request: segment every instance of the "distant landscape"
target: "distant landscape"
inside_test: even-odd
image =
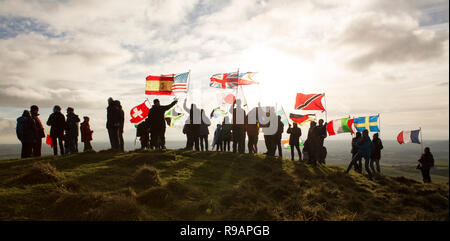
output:
[[[392,139],[383,141],[384,148],[382,152],[381,166],[383,174],[391,176],[402,176],[416,180],[421,181],[421,173],[416,169],[417,163],[421,153],[421,145],[415,144],[407,144],[401,145]],[[442,182],[449,182],[449,141],[427,141],[424,145],[430,147],[435,159],[435,167],[431,171],[433,181]],[[328,150],[327,163],[336,166],[346,168],[350,160],[350,141],[326,140],[325,144]],[[20,144],[9,144],[7,145],[0,145],[0,160],[20,158]],[[178,149],[185,146],[185,141],[167,141],[167,148],[174,149]],[[103,142],[94,142],[93,146],[96,151],[109,149],[109,143]],[[125,142],[125,148],[128,151],[133,150],[141,146],[138,140],[135,146],[133,142]],[[52,155],[52,151],[48,145],[43,144],[43,155]],[[262,138],[260,138],[259,145],[259,154],[266,151]],[[283,155],[290,158],[290,150],[284,150]],[[84,144],[80,143],[79,150],[82,150]]]

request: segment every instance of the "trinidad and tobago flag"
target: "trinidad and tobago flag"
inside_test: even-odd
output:
[[[307,94],[297,93],[296,98],[295,105],[295,109],[300,110],[320,110],[325,111],[325,109],[322,104],[321,101],[325,94]]]

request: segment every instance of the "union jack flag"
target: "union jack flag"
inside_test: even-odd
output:
[[[210,79],[210,87],[216,88],[229,89],[235,89],[240,85],[246,85],[255,84],[259,83],[255,81],[251,78],[257,73],[253,72],[241,73],[234,72],[230,72],[232,73],[222,73],[213,75]]]

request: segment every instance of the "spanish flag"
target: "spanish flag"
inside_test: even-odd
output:
[[[152,76],[150,75],[146,77],[146,85],[145,94],[148,95],[172,95],[172,87],[174,80],[175,74],[170,75]]]

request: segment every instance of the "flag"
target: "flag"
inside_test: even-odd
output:
[[[145,94],[148,95],[172,95],[172,88],[174,81],[175,76],[176,75],[172,74],[170,75],[152,76],[150,75],[146,77],[146,85]]]
[[[343,118],[341,119],[333,120],[327,123],[327,127],[328,135],[330,136],[342,133],[347,133],[345,132],[353,133],[352,127],[353,121],[353,119],[347,118]]]
[[[421,144],[419,137],[420,132],[420,128],[419,130],[403,131],[400,132],[397,137],[397,141],[401,144],[410,143],[408,142],[414,143]]]
[[[253,80],[253,76],[257,73],[255,72],[240,73],[234,72],[230,72],[232,73],[222,73],[213,75],[210,79],[210,87],[216,88],[229,89],[235,89],[240,85],[245,85],[258,84],[258,82]]]
[[[324,96],[324,94],[307,94],[297,93],[296,98],[295,105],[295,109],[300,110],[320,110],[324,111],[325,109],[322,104],[321,100]]]
[[[217,118],[223,115],[225,115],[228,113],[225,111],[220,109],[220,107],[218,107],[214,109],[213,110],[210,115],[210,118]]]
[[[289,116],[292,121],[299,124],[300,125],[302,125],[310,121],[316,120],[315,119],[315,114],[311,114],[303,115],[295,114],[291,113]]]
[[[183,113],[179,113],[174,110],[174,108],[172,108],[166,112],[165,115],[165,119],[167,123],[170,127],[173,127],[178,120],[183,116]]]
[[[234,94],[226,94],[223,98],[223,103],[228,104],[233,104],[236,98]]]
[[[281,117],[281,121],[286,127],[289,123],[289,122],[286,116],[286,113],[285,113],[283,108],[281,106],[281,108],[277,110],[276,115]]]
[[[53,142],[51,137],[50,134],[47,134],[46,139],[46,144],[48,144],[52,149],[53,147]]]
[[[290,149],[290,146],[289,141],[290,141],[288,138],[287,140],[283,140],[282,142],[284,149]],[[299,146],[303,146],[303,142],[300,141],[299,144]]]
[[[130,122],[133,123],[137,124],[141,122],[147,118],[149,112],[149,108],[146,103],[148,101],[144,101],[143,103],[131,109],[130,114],[131,117]]]
[[[187,93],[187,84],[189,73],[190,72],[186,72],[184,73],[183,73],[175,75],[172,87],[172,91],[174,94],[177,93]]]
[[[361,132],[367,129],[368,131],[373,132],[380,132],[378,124],[378,121],[379,115],[375,116],[359,117],[354,119],[353,123],[356,130]]]

